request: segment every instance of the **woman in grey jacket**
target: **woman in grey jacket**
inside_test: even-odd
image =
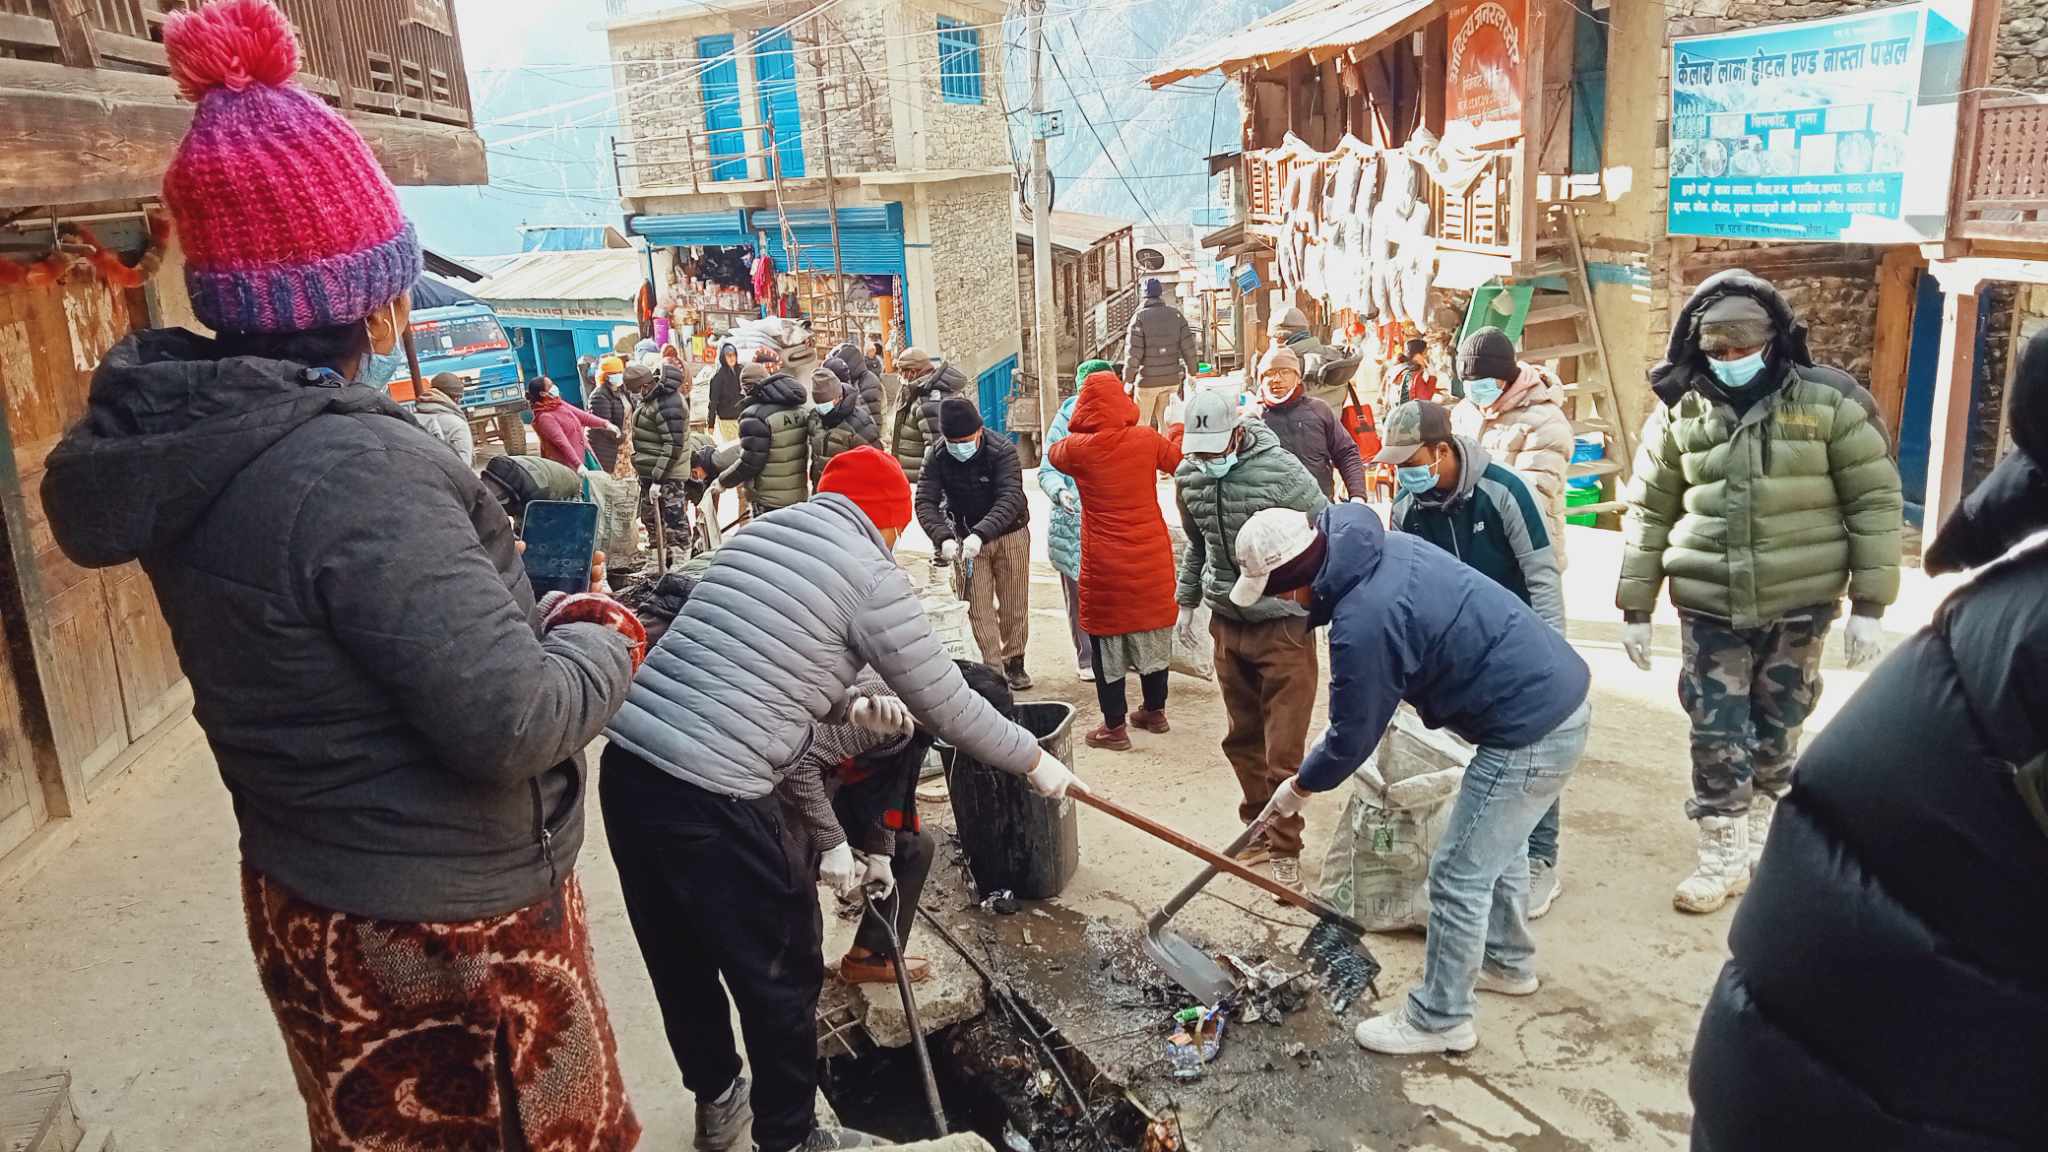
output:
[[[783,816],[771,791],[804,750],[815,721],[849,722],[878,731],[908,731],[914,721],[983,763],[1028,777],[1042,796],[1061,797],[1079,782],[1028,731],[1006,720],[967,685],[934,636],[911,584],[890,551],[912,516],[910,489],[900,466],[886,453],[864,445],[833,458],[811,500],[766,514],[722,548],[635,681],[626,705],[608,729],[599,791],[625,901],[686,1086],[697,1098],[699,1148],[735,1148],[751,1116],[754,1144],[765,1152],[867,1147],[868,1136],[815,1128],[816,1053],[814,1014],[824,972],[815,892],[784,847]],[[726,987],[736,1002],[756,1083],[748,1092],[731,1029]],[[857,677],[870,665],[900,701],[851,693]]]

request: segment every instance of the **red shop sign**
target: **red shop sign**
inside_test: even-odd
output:
[[[1526,61],[1527,0],[1469,0],[1452,9],[1448,24],[1450,31],[1446,77],[1446,118],[1480,124],[1519,124],[1523,105]]]

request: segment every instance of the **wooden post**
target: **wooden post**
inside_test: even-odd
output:
[[[97,47],[92,38],[93,28],[87,16],[90,0],[57,0],[50,8],[51,19],[57,35],[62,62],[69,67],[98,69],[101,63]]]
[[[1967,460],[1967,441],[1970,422],[1979,308],[1978,284],[1970,283],[1967,294],[1958,290],[1944,296],[1943,324],[1932,411],[1926,491],[1924,498],[1923,539],[1932,540],[1960,501]]]
[[[1957,237],[1956,229],[1961,220],[1977,158],[1980,108],[1991,71],[2000,22],[2001,0],[1973,0],[1961,82],[1956,141],[1953,157],[1945,255],[1954,257],[1966,254],[1968,242]]]
[[[1537,196],[1537,170],[1540,166],[1545,68],[1548,9],[1546,0],[1529,0],[1525,33],[1525,74],[1522,87],[1521,134],[1515,150],[1515,209],[1513,246],[1517,263],[1534,262],[1542,211]]]
[[[835,278],[836,318],[841,330],[842,339],[858,344],[862,342],[850,331],[837,205],[827,102],[827,55],[824,43],[824,28],[821,20],[815,17],[812,22],[814,42],[813,57],[818,79],[820,141],[824,170],[826,198],[833,256],[833,270]]]
[[[1869,385],[1896,453],[1906,383],[1917,283],[1922,261],[1916,246],[1900,246],[1887,249],[1877,268],[1878,297],[1873,354]]]
[[[1421,73],[1423,120],[1424,126],[1441,138],[1445,125],[1446,94],[1447,18],[1439,17],[1429,24],[1425,33]]]

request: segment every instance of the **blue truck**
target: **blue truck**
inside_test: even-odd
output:
[[[528,447],[525,386],[517,356],[493,308],[469,294],[431,277],[422,277],[413,288],[410,326],[423,376],[429,379],[446,371],[463,377],[468,384],[461,403],[479,444],[496,437],[507,455],[525,455]],[[393,396],[402,402],[411,401],[410,381],[401,378],[393,382]]]

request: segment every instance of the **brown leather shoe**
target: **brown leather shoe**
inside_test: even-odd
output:
[[[1140,709],[1130,713],[1129,723],[1142,730],[1156,734],[1166,734],[1171,730],[1164,708],[1156,711]]]
[[[838,969],[841,980],[849,984],[894,984],[896,980],[895,965],[887,958],[875,953],[856,955],[855,951],[850,951],[841,961]],[[905,957],[905,965],[912,983],[928,982],[932,975],[931,963],[923,957]]]
[[[1112,728],[1105,725],[1087,733],[1084,741],[1088,746],[1100,749],[1120,751],[1130,750],[1132,746],[1127,726],[1119,726]]]

